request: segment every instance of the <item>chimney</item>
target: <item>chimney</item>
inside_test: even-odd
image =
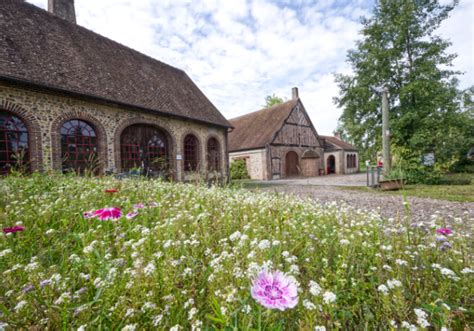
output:
[[[297,100],[299,97],[298,89],[297,87],[293,87],[292,90],[292,100]]]
[[[74,0],[48,0],[48,11],[61,18],[75,24],[76,22],[76,17],[75,13]]]
[[[334,131],[336,132],[333,132],[335,138],[339,139],[340,141],[341,139],[341,137],[340,132]]]

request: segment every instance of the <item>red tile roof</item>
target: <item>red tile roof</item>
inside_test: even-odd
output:
[[[276,133],[281,128],[293,109],[297,104],[299,100],[291,100],[280,104],[254,112],[229,120],[229,121],[234,128],[229,134],[229,152],[262,148],[273,141]]]

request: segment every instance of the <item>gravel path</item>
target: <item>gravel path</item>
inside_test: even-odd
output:
[[[260,188],[266,191],[282,192],[289,194],[293,194],[305,198],[309,198],[323,202],[343,201],[356,208],[369,211],[375,211],[385,218],[395,218],[404,216],[403,196],[385,194],[345,190],[336,186],[317,186],[306,184],[295,182],[288,180],[288,184],[283,181],[278,181],[278,185],[274,185]],[[467,226],[474,224],[474,203],[465,203],[414,197],[407,197],[410,208],[410,216],[411,222],[428,221],[431,219],[431,215],[437,214],[449,223],[456,217],[462,217]],[[351,179],[357,178],[356,176]]]

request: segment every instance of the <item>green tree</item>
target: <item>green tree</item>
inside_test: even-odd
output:
[[[461,153],[460,135],[466,135],[470,129],[466,123],[467,111],[461,105],[456,76],[459,72],[453,70],[451,64],[456,55],[446,53],[450,43],[435,34],[436,30],[458,2],[445,6],[440,4],[437,0],[378,0],[375,5],[372,17],[362,19],[362,38],[348,54],[347,59],[353,70],[353,75],[336,75],[336,81],[340,90],[339,96],[335,99],[336,104],[344,110],[340,118],[340,128],[362,149],[373,158],[381,148],[381,100],[374,88],[388,86],[390,93],[391,144],[411,155],[398,155],[415,159],[427,152],[434,152],[438,163],[447,164],[460,157]],[[461,123],[464,128],[459,131],[455,130]]]
[[[267,108],[269,108],[275,105],[281,104],[282,103],[286,101],[282,98],[273,94],[274,95],[269,95],[265,97],[265,105],[262,107]]]

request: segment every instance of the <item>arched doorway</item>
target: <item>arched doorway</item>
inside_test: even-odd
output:
[[[299,164],[297,152],[291,151],[286,154],[285,162],[286,160],[286,177],[291,177],[300,175],[299,174]]]
[[[327,168],[326,170],[327,174],[335,173],[336,171],[335,157],[332,155],[330,155],[327,159],[326,165],[327,163]]]
[[[136,124],[128,127],[122,132],[120,140],[121,162],[121,170],[126,171],[138,168],[146,175],[155,176],[162,176],[169,168],[169,156],[168,143],[166,134],[159,129],[152,125],[144,124]]]

